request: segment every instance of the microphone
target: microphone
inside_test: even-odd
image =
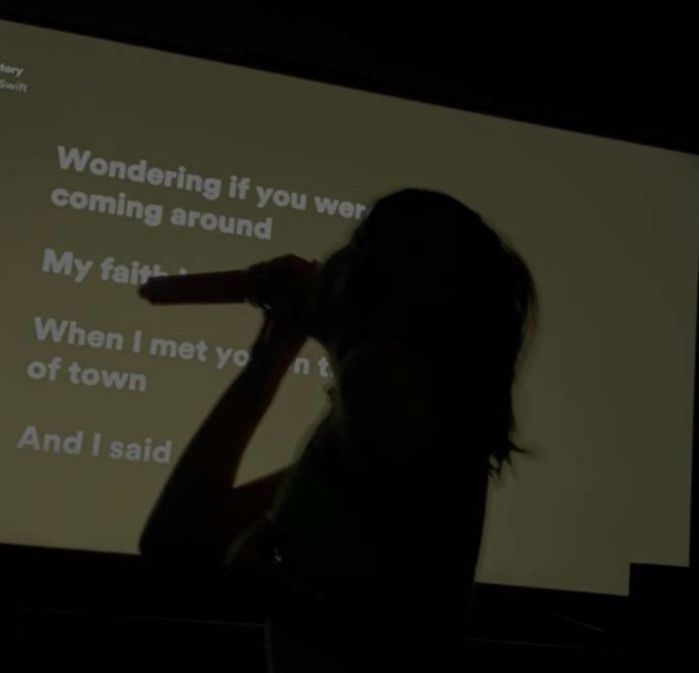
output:
[[[294,255],[287,255],[253,265],[248,269],[178,275],[152,277],[144,284],[139,287],[139,295],[152,304],[248,303],[268,309],[274,306],[291,306],[310,291],[320,267],[317,261],[310,262]]]
[[[251,286],[250,279],[245,270],[226,271],[152,277],[144,284],[139,287],[139,295],[151,303],[156,305],[167,304],[235,303],[244,303],[254,298],[250,296]]]

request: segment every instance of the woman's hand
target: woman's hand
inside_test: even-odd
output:
[[[290,254],[251,266],[246,271],[246,279],[249,289],[249,301],[254,305],[271,310],[292,319],[301,319],[307,310],[309,299],[321,265],[318,261],[308,261],[295,255]]]
[[[262,327],[252,348],[252,360],[270,360],[278,361],[282,364],[290,364],[308,337],[308,318],[312,293],[320,265],[317,261],[310,262],[294,255],[288,255],[254,265],[247,270],[250,303],[264,309],[264,319]]]

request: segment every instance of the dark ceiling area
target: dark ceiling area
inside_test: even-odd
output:
[[[635,8],[631,11],[585,8],[547,9],[507,9],[497,4],[432,2],[401,10],[363,3],[316,5],[311,9],[292,3],[257,3],[246,0],[144,9],[130,4],[105,2],[80,11],[56,3],[42,8],[38,2],[0,2],[0,17],[306,77],[456,107],[699,154],[699,138],[696,130],[699,108],[694,91],[694,73],[699,54],[689,9],[674,12]]]

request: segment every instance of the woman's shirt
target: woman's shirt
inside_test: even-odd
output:
[[[329,414],[320,423],[280,493],[270,516],[283,570],[309,589],[307,605],[285,606],[289,615],[302,614],[314,629],[351,630],[359,636],[390,641],[389,630],[397,640],[457,632],[464,627],[482,532],[488,477],[488,461],[481,448],[470,443],[467,423],[460,417],[457,424],[465,429],[460,434],[452,431],[457,422],[438,419],[432,442],[419,454],[410,458],[388,453],[341,415],[340,405],[334,404]]]

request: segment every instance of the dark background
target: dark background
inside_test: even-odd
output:
[[[9,18],[298,75],[495,114],[698,153],[696,67],[699,54],[695,22],[688,7],[634,6],[633,11],[587,3],[565,3],[565,7],[507,8],[498,3],[432,1],[411,6],[387,6],[362,2],[301,5],[294,3],[265,3],[248,0],[151,5],[109,1],[87,4],[79,10],[63,3],[11,2],[0,0],[0,13]]]
[[[362,2],[306,6],[237,0],[229,3],[196,2],[175,6],[104,2],[79,9],[57,3],[0,2],[0,17],[289,74],[480,112],[699,154],[697,83],[698,44],[691,10],[658,6],[625,10],[573,2],[557,8],[513,9],[495,3],[420,3],[413,7],[383,7]],[[201,662],[206,653],[236,654],[242,670],[258,670],[263,643],[260,617],[242,591],[225,606],[215,598],[218,589],[191,587],[189,599],[173,603],[168,583],[147,574],[136,557],[0,546],[0,572],[13,580],[0,601],[0,641],[25,652],[37,652],[36,643],[51,642],[48,652],[73,655],[88,642],[124,654],[140,647]],[[475,605],[472,647],[495,664],[511,657],[521,664],[551,662],[571,670],[586,670],[596,663],[619,663],[633,654],[677,657],[692,635],[692,617],[696,618],[689,571],[636,565],[631,574],[630,598],[490,586],[479,587]],[[694,460],[692,567],[696,569],[699,471]]]

